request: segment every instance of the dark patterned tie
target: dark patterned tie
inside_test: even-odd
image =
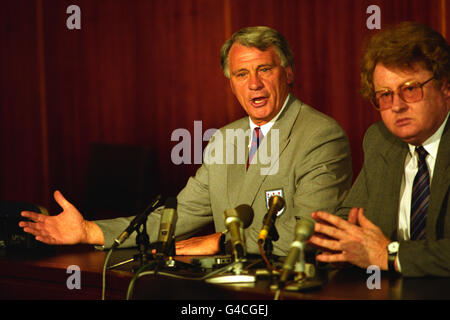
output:
[[[430,195],[430,177],[425,159],[428,153],[421,145],[420,147],[416,147],[416,151],[419,156],[418,167],[418,171],[414,179],[411,203],[411,211],[410,228],[411,240],[420,240],[425,238],[425,234],[426,218]]]
[[[260,144],[260,143],[264,136],[262,132],[259,127],[255,127],[253,133],[252,141],[250,149],[249,154],[247,165],[247,170],[249,166],[249,165]]]

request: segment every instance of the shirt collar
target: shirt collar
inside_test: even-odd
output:
[[[450,113],[448,113],[445,119],[441,125],[435,133],[422,144],[423,147],[427,152],[433,159],[436,159],[440,141],[447,121],[448,121],[449,115]],[[415,150],[416,146],[409,144],[408,143],[410,153],[413,158],[415,154]]]

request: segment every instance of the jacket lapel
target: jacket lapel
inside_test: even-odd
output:
[[[257,162],[251,164],[246,172],[242,188],[238,198],[238,204],[247,204],[252,206],[257,194],[261,191],[262,184],[270,173],[277,173],[271,170],[279,170],[280,161],[279,160],[283,152],[289,143],[289,138],[293,125],[295,122],[300,109],[301,103],[291,94],[284,110],[263,140],[255,155]],[[229,185],[237,180],[231,180],[237,178],[242,182],[242,176],[238,177],[236,171],[230,176]],[[261,163],[261,157],[266,159],[265,163]],[[269,162],[267,156],[272,156]],[[278,134],[273,134],[275,129]]]
[[[379,188],[384,191],[379,192],[379,196],[378,200],[375,204],[377,213],[381,211],[383,213],[379,221],[379,227],[383,230],[389,231],[386,235],[392,239],[397,239],[398,219],[401,183],[404,175],[404,164],[408,151],[408,146],[396,137],[391,145],[383,149],[383,145],[379,147],[382,148],[381,155],[385,162],[381,171],[384,176],[380,181],[383,181]]]
[[[439,144],[439,148],[435,165],[431,187],[430,204],[427,213],[427,226],[426,232],[432,239],[436,239],[436,225],[445,197],[448,192],[450,180],[450,168],[449,164],[450,154],[450,121],[448,120],[443,133]]]
[[[248,147],[250,136],[250,127],[248,123],[248,118],[245,118],[245,122],[242,127],[234,130],[243,130],[241,133],[245,136],[225,142],[226,147],[224,152],[228,155],[228,160],[232,160],[230,164],[226,162],[227,172],[227,188],[228,200],[232,207],[235,207],[240,204],[239,199],[243,186],[243,178],[247,175],[246,166],[246,160],[247,162],[249,152]],[[243,161],[240,164],[238,160],[240,154],[239,153],[245,154]],[[239,146],[238,139],[243,139],[244,143]],[[227,159],[223,160],[227,162]]]

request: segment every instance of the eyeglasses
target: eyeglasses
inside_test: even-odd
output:
[[[431,78],[422,83],[418,82],[407,82],[403,84],[398,87],[397,92],[399,98],[408,103],[412,103],[420,101],[423,99],[423,86],[435,78],[431,76]],[[388,89],[383,89],[375,92],[374,96],[371,100],[372,104],[377,110],[382,111],[392,108],[395,91]]]

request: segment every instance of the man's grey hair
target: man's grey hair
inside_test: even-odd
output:
[[[240,30],[233,34],[231,38],[226,41],[222,47],[220,53],[220,60],[222,69],[226,77],[230,79],[230,74],[228,64],[228,58],[229,52],[233,44],[236,43],[248,47],[254,47],[262,51],[264,51],[273,46],[279,57],[282,66],[285,67],[291,66],[292,70],[294,70],[294,60],[292,52],[288,42],[286,40],[282,34],[275,30],[265,26],[256,26],[252,27],[247,27]]]

